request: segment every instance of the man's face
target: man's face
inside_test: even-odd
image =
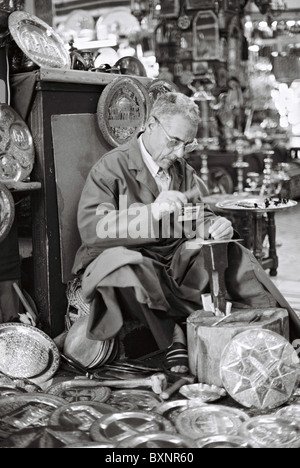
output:
[[[174,117],[168,118],[162,118],[158,119],[153,117],[151,140],[151,155],[154,161],[163,169],[167,169],[174,164],[177,159],[182,158],[186,153],[184,145],[187,144],[192,143],[197,133],[198,127],[189,120],[181,115],[174,115]]]

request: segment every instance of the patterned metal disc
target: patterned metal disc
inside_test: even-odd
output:
[[[89,402],[75,402],[67,404],[60,408],[59,408],[52,413],[49,421],[49,425],[56,426],[60,426],[67,429],[78,430],[84,432],[89,432],[91,425],[105,415],[110,414],[116,410],[107,404],[94,401]]]
[[[120,445],[120,447],[129,448],[142,448],[153,449],[168,448],[172,449],[185,448],[194,448],[195,446],[194,441],[192,440],[176,434],[162,433],[156,433],[154,434],[150,434],[140,435],[134,436],[124,440]]]
[[[214,448],[212,449],[219,448],[254,448],[250,445],[248,440],[238,436],[218,435],[220,436],[214,436],[201,438],[196,441],[196,447],[199,448]]]
[[[113,391],[107,401],[107,404],[113,406],[116,410],[124,412],[125,411],[150,411],[154,410],[163,402],[158,396],[153,394],[153,392],[145,390],[133,390],[123,390]]]
[[[53,385],[47,389],[47,394],[55,395],[60,397],[64,399],[70,403],[74,402],[97,401],[102,402],[106,402],[110,396],[111,390],[107,387],[102,387],[100,382],[94,382],[88,379],[84,379],[76,380],[73,379],[68,381],[60,382]]]
[[[194,440],[207,436],[211,436],[223,434],[232,435],[237,435],[240,425],[250,418],[243,412],[237,409],[215,405],[204,405],[198,407],[185,410],[178,415],[175,422],[175,425],[179,433]]]
[[[151,103],[151,107],[152,107],[154,103],[160,96],[169,92],[178,92],[179,90],[177,86],[172,82],[165,79],[156,79],[152,81],[147,85],[147,91],[148,91]]]
[[[300,405],[297,405],[293,404],[280,409],[276,412],[276,416],[280,418],[286,419],[292,421],[293,421],[300,425]]]
[[[130,437],[138,435],[150,433],[167,432],[174,433],[175,431],[173,425],[164,418],[158,415],[147,412],[138,411],[134,412],[115,413],[105,416],[97,421],[91,426],[90,435],[93,440],[98,441],[104,438],[106,438],[114,442],[119,443]]]
[[[10,192],[4,184],[0,183],[0,243],[6,238],[9,233],[15,218],[15,207],[13,198]]]
[[[262,410],[276,408],[288,401],[293,394],[298,381],[299,367],[299,359],[296,352],[290,343],[284,338],[278,334],[268,330],[254,329],[240,333],[231,340],[225,348],[222,355],[220,364],[221,376],[224,387],[232,398],[244,406],[250,408],[256,408]]]
[[[150,108],[150,101],[148,93],[146,89],[137,79],[130,77],[118,77],[105,87],[99,99],[97,110],[98,123],[103,135],[109,144],[116,147],[129,141],[141,131],[145,126]]]
[[[189,400],[187,399],[183,399],[179,400],[176,400],[165,402],[158,406],[154,411],[170,421],[174,424],[176,419],[180,413],[187,409],[192,408],[199,406],[203,406],[203,401],[198,399]]]
[[[300,448],[300,425],[292,421],[285,419],[276,416],[259,416],[251,419],[240,427],[240,435],[243,437],[248,439],[251,445],[256,448]]]

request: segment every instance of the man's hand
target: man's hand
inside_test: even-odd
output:
[[[172,213],[176,211],[179,212],[184,204],[187,203],[187,199],[185,195],[178,191],[173,191],[164,191],[160,193],[160,194],[152,205],[152,211],[154,218],[158,220],[161,219],[164,214],[168,213]]]
[[[233,230],[232,224],[229,220],[223,217],[219,217],[214,219],[210,222],[212,223],[209,229],[209,233],[213,239],[218,240],[223,240],[232,239],[234,232],[234,228]]]

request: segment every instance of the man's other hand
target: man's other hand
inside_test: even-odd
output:
[[[231,222],[227,219],[223,217],[220,217],[216,218],[211,221],[211,225],[209,229],[209,233],[214,240],[223,240],[232,239],[234,232],[234,230]]]
[[[154,218],[158,220],[161,219],[164,214],[168,213],[172,213],[176,211],[179,212],[184,204],[187,203],[187,199],[185,195],[178,191],[174,191],[170,190],[168,191],[162,191],[156,199],[152,206],[152,211]]]

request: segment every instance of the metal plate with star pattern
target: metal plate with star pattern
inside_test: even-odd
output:
[[[175,430],[172,424],[162,416],[148,412],[138,411],[132,412],[115,413],[105,416],[96,422],[91,426],[90,435],[95,442],[105,438],[114,442],[119,443],[130,437],[150,433],[167,432],[174,433]]]
[[[247,438],[252,446],[256,448],[300,448],[300,425],[295,422],[286,419],[280,418],[275,415],[270,416],[266,415],[267,416],[259,416],[251,419],[240,427],[240,435],[245,438]]]
[[[287,340],[278,334],[269,330],[253,329],[241,333],[234,337],[226,346],[221,357],[220,368],[223,385],[233,399],[247,408],[255,408],[261,410],[276,408],[285,403],[291,398],[297,384],[299,372],[299,359],[295,350]]]
[[[240,410],[219,405],[204,405],[197,407],[185,410],[178,415],[175,421],[175,425],[179,433],[194,440],[207,436],[220,435],[220,434],[237,435],[240,426],[250,417]]]
[[[107,387],[102,387],[101,383],[93,382],[88,379],[73,380],[75,379],[57,383],[53,385],[47,389],[47,394],[50,394],[58,396],[64,399],[69,403],[76,402],[93,401],[106,402],[110,396],[111,390]]]

